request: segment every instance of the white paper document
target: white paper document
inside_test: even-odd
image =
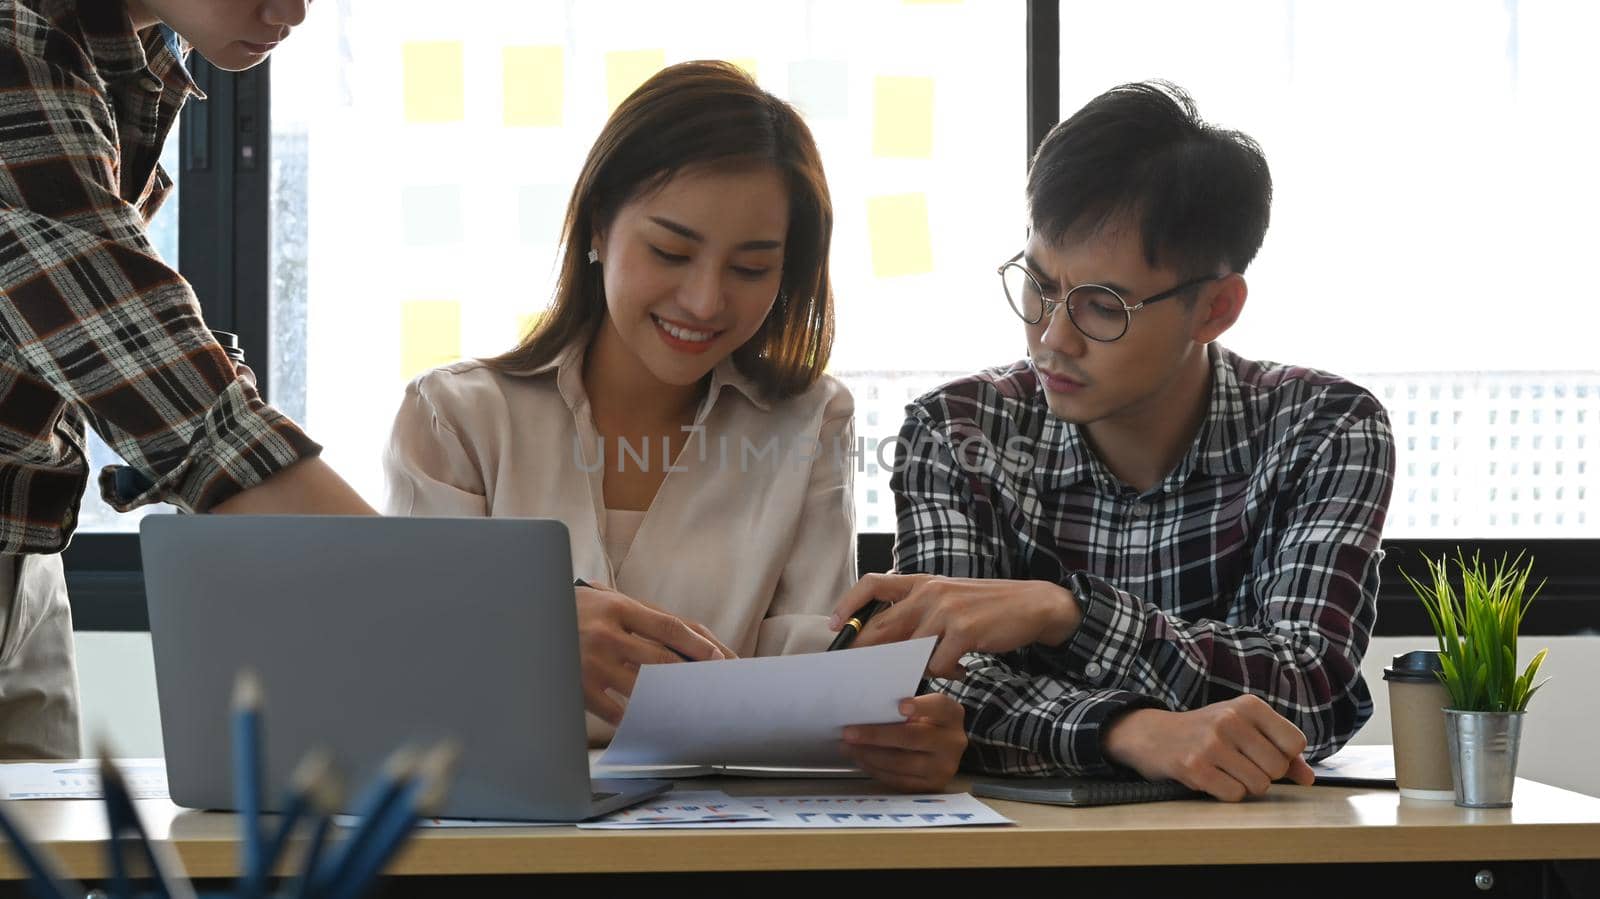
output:
[[[102,799],[103,795],[98,759],[80,759],[54,762],[0,764],[0,795],[9,800],[36,799]],[[114,759],[134,799],[168,798],[168,783],[164,760],[160,758]]]
[[[1395,776],[1392,746],[1387,744],[1346,746],[1335,754],[1310,766],[1315,774],[1318,783],[1330,785],[1375,785],[1392,786]]]
[[[714,765],[811,768],[849,765],[838,746],[843,726],[897,722],[904,719],[897,709],[900,700],[914,695],[936,640],[932,637],[886,645],[801,655],[643,666],[618,729],[598,764],[607,766]]]
[[[578,825],[582,829],[623,830],[648,829],[777,829],[914,828],[1013,824],[968,794],[837,796],[730,797],[718,791],[675,791],[646,804]]]

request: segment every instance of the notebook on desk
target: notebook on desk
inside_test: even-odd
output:
[[[1055,777],[1037,779],[1019,778],[979,781],[972,784],[971,793],[975,796],[1025,802],[1078,807],[1149,802],[1194,798],[1202,794],[1174,781],[1133,781],[1080,777]]]

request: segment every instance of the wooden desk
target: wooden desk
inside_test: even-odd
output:
[[[1237,805],[1192,801],[1077,809],[988,801],[1018,827],[913,830],[596,832],[569,827],[424,831],[392,867],[398,894],[465,893],[459,876],[503,875],[473,882],[471,895],[534,892],[524,877],[540,874],[550,887],[577,879],[596,888],[601,877],[626,888],[643,875],[693,888],[781,878],[787,884],[810,890],[841,879],[854,887],[901,885],[925,877],[938,886],[977,889],[996,897],[1009,884],[1040,882],[1079,889],[1097,883],[1115,886],[1118,896],[1145,896],[1141,888],[1181,888],[1183,896],[1214,896],[1208,877],[1234,895],[1257,892],[1294,897],[1328,894],[1439,896],[1569,895],[1552,890],[1552,878],[1567,877],[1548,862],[1600,859],[1600,800],[1522,779],[1510,810],[1468,810],[1445,803],[1403,800],[1392,790],[1278,786],[1264,799]],[[84,880],[103,876],[105,825],[99,802],[26,800],[10,807],[22,826],[51,850],[69,873]],[[238,856],[233,815],[182,810],[165,801],[140,801],[141,812],[154,837],[171,841],[193,877],[231,876]],[[767,781],[729,778],[692,780],[692,788],[724,790],[733,795],[878,792],[865,781]],[[23,876],[10,854],[0,855],[0,880]],[[1493,890],[1481,890],[1473,880],[1483,870],[1495,877]]]

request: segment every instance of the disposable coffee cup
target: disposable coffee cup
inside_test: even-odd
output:
[[[1455,794],[1451,776],[1450,750],[1446,734],[1444,708],[1450,704],[1449,694],[1437,676],[1441,666],[1438,652],[1421,650],[1394,656],[1390,667],[1385,667],[1383,675],[1388,685],[1396,784],[1402,798],[1454,801]]]
[[[211,333],[221,346],[229,359],[235,363],[243,362],[244,354],[237,334],[216,329],[210,329]]]

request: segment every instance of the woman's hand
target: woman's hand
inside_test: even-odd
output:
[[[731,658],[735,655],[702,625],[686,621],[615,591],[594,587],[576,587],[583,691],[587,710],[613,725],[620,722],[624,708],[610,693],[630,697],[641,665]]]

